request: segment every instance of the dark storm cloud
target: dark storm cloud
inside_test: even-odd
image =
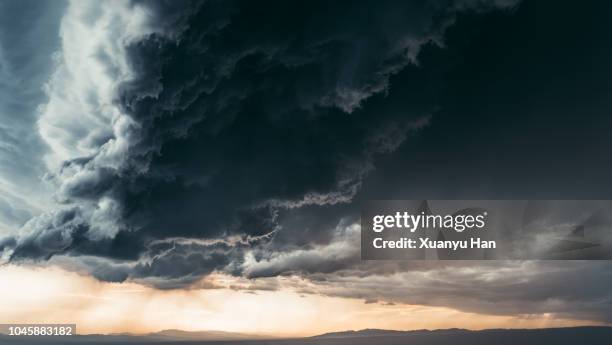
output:
[[[14,238],[12,237],[7,237],[0,239],[0,251],[4,251],[6,247],[7,248],[10,248],[15,246],[16,244],[16,242]]]
[[[360,188],[362,179],[372,170],[375,156],[394,151],[410,133],[425,127],[434,107],[430,100],[407,104],[396,111],[367,110],[359,108],[363,101],[388,89],[388,78],[410,64],[424,42],[438,38],[457,5],[425,2],[365,4],[353,5],[320,3],[292,4],[281,2],[266,5],[247,2],[230,6],[213,2],[198,9],[192,16],[178,43],[161,41],[154,37],[134,45],[130,51],[136,70],[143,71],[143,78],[124,86],[121,96],[123,106],[144,128],[134,148],[135,156],[146,162],[148,171],[120,187],[128,209],[125,219],[131,226],[144,229],[151,236],[215,237],[230,233],[260,235],[274,231],[277,209],[292,209],[310,205],[332,205],[350,201]],[[468,7],[474,10],[487,9],[490,5],[479,3]],[[162,90],[152,96],[152,90]]]
[[[273,225],[258,224],[265,218],[273,219],[272,207],[317,203],[330,204],[348,201],[356,192],[371,155],[366,138],[369,132],[376,130],[375,122],[385,123],[387,118],[396,118],[397,125],[417,128],[428,113],[407,108],[403,114],[343,115],[341,109],[353,111],[359,101],[350,106],[326,100],[333,98],[339,88],[364,99],[377,91],[382,91],[390,73],[381,65],[402,66],[407,64],[410,45],[393,38],[374,55],[369,48],[357,53],[358,45],[387,40],[383,33],[361,28],[364,20],[359,20],[350,27],[340,26],[331,19],[338,17],[344,5],[336,8],[314,3],[299,9],[295,4],[277,3],[268,5],[243,3],[228,10],[226,4],[205,6],[193,17],[178,46],[153,40],[142,42],[132,50],[134,58],[151,76],[142,82],[150,86],[156,80],[164,79],[163,90],[154,97],[143,97],[138,85],[127,85],[122,98],[126,107],[147,130],[138,147],[150,159],[148,175],[134,182],[135,187],[127,191],[127,203],[136,211],[127,218],[148,228],[151,234],[162,237],[170,233],[183,236],[216,236],[225,231],[253,233],[271,232]],[[390,20],[388,30],[401,37],[423,37],[429,26],[422,23],[407,21],[406,28]],[[415,10],[421,19],[430,17],[424,4]],[[382,16],[392,9],[386,5],[374,10]],[[137,189],[144,184],[147,198]],[[236,209],[242,210],[242,217],[236,218]],[[164,57],[163,64],[157,64],[158,56]]]
[[[262,2],[138,2],[156,15],[158,30],[130,43],[125,51],[136,78],[121,85],[116,96],[116,105],[134,121],[118,125],[115,133],[128,149],[107,157],[104,150],[65,162],[59,174],[58,198],[68,210],[43,215],[26,223],[18,240],[6,239],[0,247],[12,248],[12,259],[45,258],[58,254],[76,268],[108,281],[136,280],[164,288],[183,287],[216,270],[265,282],[268,277],[298,275],[314,285],[303,291],[375,301],[449,306],[462,310],[495,314],[555,313],[566,316],[610,321],[609,263],[486,263],[360,262],[357,212],[362,199],[480,198],[610,198],[611,157],[601,147],[610,147],[610,49],[602,9],[591,3],[582,7],[529,1],[509,12],[512,3],[475,1],[260,3]],[[103,135],[92,137],[88,144],[110,140]]]
[[[609,288],[612,283],[612,266],[606,262],[505,262],[471,263],[464,262],[443,264],[437,263],[429,263],[428,267],[399,270],[393,274],[381,275],[370,274],[360,277],[353,274],[326,275],[307,288],[301,287],[303,293],[313,293],[386,302],[449,307],[464,311],[494,315],[506,315],[525,316],[548,313],[560,317],[608,322],[612,322],[612,305]],[[301,289],[298,283],[295,288]]]
[[[142,242],[170,237],[213,238],[236,235],[248,238],[274,234],[280,230],[278,212],[314,205],[324,206],[350,202],[358,191],[365,176],[372,170],[375,157],[395,151],[408,136],[427,125],[434,106],[429,100],[406,105],[396,111],[364,110],[361,106],[368,98],[389,92],[389,77],[411,64],[423,43],[438,39],[459,8],[478,12],[496,6],[490,2],[383,2],[377,5],[315,2],[299,4],[276,2],[265,5],[248,2],[223,3],[157,2],[150,5],[134,2],[158,17],[152,34],[130,42],[125,51],[136,78],[122,84],[116,97],[121,110],[130,115],[113,125],[116,139],[108,139],[96,154],[67,161],[54,176],[59,185],[57,199],[79,213],[86,229],[62,226],[57,214],[47,214],[28,224],[37,228],[23,232],[12,258],[46,256],[58,253],[128,257],[144,256]],[[78,130],[69,126],[65,142],[79,139]],[[97,54],[101,65],[108,66],[114,56]],[[312,237],[326,238],[325,229],[313,229]],[[118,244],[114,237],[126,237],[127,243]],[[45,249],[46,239],[54,241]]]
[[[434,100],[439,107],[427,127],[393,153],[376,160],[376,167],[363,182],[363,187],[354,199],[356,204],[363,199],[478,198],[610,198],[611,159],[606,149],[612,145],[608,133],[612,126],[608,115],[611,111],[609,78],[612,73],[606,61],[612,59],[604,15],[608,11],[595,5],[578,8],[570,5],[551,7],[539,2],[526,2],[511,16],[498,13],[481,16],[461,16],[445,35],[444,47],[428,46],[421,49],[418,67],[408,66],[390,79],[391,88],[385,98],[373,97],[363,105],[364,110],[379,106],[388,111],[399,109],[417,93],[419,99]],[[612,266],[606,262],[465,263],[420,262],[360,263],[358,250],[350,244],[358,238],[328,236],[329,245],[308,245],[304,248],[283,250],[263,257],[244,272],[251,277],[269,277],[281,274],[298,274],[320,285],[307,292],[394,302],[448,306],[467,311],[508,315],[513,314],[552,313],[559,316],[611,322],[610,291]],[[295,217],[292,226],[297,229],[312,222]],[[358,211],[349,207],[337,214],[356,216]],[[335,223],[332,217],[324,227],[332,235]],[[548,25],[541,25],[545,15]]]
[[[147,254],[151,258],[144,260],[136,266],[131,274],[132,278],[139,279],[143,282],[150,283],[160,288],[180,288],[197,281],[216,270],[226,268],[233,264],[239,264],[242,259],[242,253],[234,247],[223,242],[209,243],[193,243],[168,242],[155,245],[156,248],[150,248]]]
[[[605,15],[609,8],[602,4],[591,4],[577,7],[567,4],[551,7],[541,1],[526,1],[510,16],[494,13],[484,16],[463,15],[445,34],[445,48],[423,48],[419,57],[421,71],[427,75],[426,80],[435,80],[439,88],[436,93],[439,110],[416,140],[411,140],[394,153],[377,161],[377,168],[364,184],[363,198],[414,199],[426,198],[501,199],[609,199],[612,192],[608,177],[612,172],[612,157],[606,152],[612,141],[608,134],[612,124],[608,115],[612,109],[609,95],[612,89],[607,81],[612,73],[608,60],[612,57]],[[415,79],[411,73],[402,73],[390,81],[398,95]],[[390,93],[387,101],[392,102],[394,94]],[[546,26],[540,21],[546,16]]]
[[[47,213],[28,221],[20,231],[26,234],[25,240],[21,240],[12,255],[13,259],[29,258],[29,257],[49,259],[54,254],[65,252],[73,244],[74,238],[88,229],[88,224],[82,218],[79,208],[73,208],[51,213]]]
[[[410,96],[416,94],[418,99],[434,99],[439,107],[427,127],[393,153],[376,159],[376,167],[363,182],[363,187],[354,200],[354,205],[368,199],[420,199],[425,198],[494,199],[498,198],[589,199],[609,199],[611,195],[609,177],[612,172],[612,159],[605,148],[612,146],[608,133],[612,126],[608,115],[612,109],[608,95],[612,91],[607,81],[612,73],[606,61],[612,57],[612,50],[604,42],[608,37],[602,15],[606,10],[598,5],[582,7],[578,10],[571,6],[557,6],[547,20],[548,25],[544,26],[537,20],[550,10],[545,4],[528,2],[523,4],[510,16],[499,13],[461,16],[445,35],[444,47],[428,46],[422,48],[418,67],[409,66],[390,79],[391,89],[384,99],[373,97],[363,108],[373,109],[380,104],[386,112],[398,109],[406,102],[414,104]],[[340,213],[358,215],[358,210],[346,208]],[[277,260],[273,260],[275,267],[286,267]],[[570,19],[577,25],[565,25]]]

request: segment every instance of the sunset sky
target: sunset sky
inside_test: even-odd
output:
[[[270,336],[309,336],[340,330],[374,328],[408,330],[417,329],[462,328],[476,329],[497,328],[535,328],[606,324],[598,321],[569,319],[549,313],[528,314],[515,316],[463,312],[446,307],[379,302],[299,292],[308,285],[296,277],[272,278],[274,284],[281,285],[273,290],[251,290],[259,284],[234,277],[219,275],[210,276],[204,284],[217,287],[185,289],[162,291],[135,283],[107,283],[56,268],[23,268],[11,266],[0,268],[2,303],[1,323],[76,323],[78,334],[131,332],[145,333],[168,329],[179,329],[192,331],[209,330],[220,330]]]
[[[312,335],[324,332],[366,328],[388,329],[526,327],[611,324],[612,320],[612,261],[363,261],[360,254],[360,208],[366,200],[481,199],[612,199],[612,115],[612,31],[609,27],[610,2],[577,3],[529,0],[313,1],[152,1],[92,0],[74,1],[0,0],[0,323],[76,323],[79,333],[150,332],[164,329],[217,330],[284,336]]]

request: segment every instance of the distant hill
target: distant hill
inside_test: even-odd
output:
[[[218,340],[250,340],[268,338],[263,336],[240,333],[227,332],[221,331],[186,331],[173,329],[169,329],[158,332],[146,334],[147,337],[172,339],[191,340],[203,340],[207,341]]]
[[[396,330],[374,329],[366,329],[355,331],[353,330],[337,332],[332,332],[319,335],[312,337],[316,339],[337,338],[371,337],[390,336],[402,336],[420,334],[425,334],[434,333],[438,334],[449,333],[459,333],[472,332],[465,329],[458,329],[454,328],[452,329],[430,330],[424,329],[420,330],[402,331]]]
[[[140,336],[127,334],[107,335],[80,335],[68,337],[12,337],[0,334],[0,344],[39,345],[69,345],[73,344],[94,345],[110,344],[115,345],[173,344],[240,345],[517,345],[539,345],[544,344],[567,345],[603,345],[612,344],[612,327],[572,327],[567,328],[533,329],[495,329],[476,331],[460,329],[426,330],[404,331],[372,329],[328,333],[308,338],[282,339],[263,339],[244,334],[213,331],[199,332],[189,332],[178,330],[168,330]]]
[[[519,344],[523,345],[540,344],[570,345],[579,344],[583,345],[590,344],[612,344],[612,327],[583,327],[554,328],[542,329],[492,329],[476,331],[461,329],[422,330],[403,331],[376,329],[367,329],[356,331],[348,331],[327,333],[312,337],[311,345],[369,345],[373,344],[380,345],[472,345],[512,345]]]

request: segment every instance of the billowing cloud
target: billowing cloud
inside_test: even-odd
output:
[[[313,275],[310,284],[303,284],[299,280],[286,284],[301,292],[349,298],[355,298],[382,303],[402,303],[415,305],[444,306],[464,311],[492,315],[539,315],[548,314],[553,317],[560,318],[568,317],[586,320],[596,320],[608,323],[612,322],[609,287],[612,282],[609,262],[552,262],[536,262],[446,263],[432,262],[421,267],[405,268],[395,267],[395,272],[391,273],[391,268],[386,274],[376,273],[373,269],[365,275],[347,271],[332,275]]]
[[[570,277],[593,283],[608,267],[604,264],[482,263],[360,262],[357,221],[359,202],[365,199],[532,196],[601,193],[612,166],[598,148],[609,142],[606,95],[607,79],[589,71],[572,74],[568,69],[589,66],[587,55],[606,67],[610,51],[571,57],[590,28],[579,24],[569,32],[555,33],[554,19],[550,29],[533,24],[544,10],[531,2],[518,8],[516,1],[435,1],[325,2],[171,1],[71,1],[64,7],[10,10],[38,20],[20,41],[10,20],[2,21],[0,103],[0,213],[2,258],[16,262],[48,260],[106,281],[134,280],[162,288],[183,288],[214,272],[263,281],[279,276],[306,280],[303,292],[357,298],[372,302],[445,305],[464,310],[495,314],[545,312],[608,320],[609,295],[603,289],[546,289]],[[572,89],[575,84],[593,86],[593,94]],[[41,35],[50,35],[48,46],[33,45]],[[572,111],[590,114],[589,120],[578,119]],[[583,169],[584,162],[597,163],[597,169]]]
[[[281,228],[277,220],[278,212],[312,205],[325,206],[351,202],[377,156],[395,151],[409,135],[427,125],[434,106],[408,107],[399,112],[361,112],[361,104],[370,97],[389,91],[389,78],[410,64],[414,65],[422,43],[438,40],[458,9],[483,11],[497,4],[478,3],[447,6],[433,2],[412,3],[401,6],[385,2],[365,12],[366,7],[313,3],[302,9],[280,3],[270,7],[247,2],[225,3],[164,3],[118,2],[111,7],[93,2],[71,2],[64,13],[59,31],[61,50],[55,55],[56,67],[46,87],[48,99],[37,122],[40,136],[50,149],[44,158],[48,171],[46,180],[56,188],[55,198],[64,208],[47,212],[29,221],[18,234],[11,258],[47,258],[55,254],[101,255],[113,258],[145,258],[150,256],[148,243],[169,237],[215,239],[232,236],[272,238]],[[133,276],[158,275],[159,257],[139,267]],[[249,30],[264,9],[278,12],[256,30]],[[216,269],[239,266],[232,263],[210,259],[198,263]],[[175,260],[196,259],[189,254],[166,256]],[[229,246],[228,251],[244,251],[244,247]],[[299,17],[305,9],[312,15]],[[350,20],[341,25],[339,17]]]

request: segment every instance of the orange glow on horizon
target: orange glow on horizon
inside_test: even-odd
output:
[[[180,329],[190,331],[215,330],[277,336],[309,336],[327,332],[373,328],[408,330],[413,329],[465,328],[472,329],[499,328],[529,328],[558,327],[599,324],[597,322],[561,319],[545,314],[522,316],[495,316],[462,312],[450,308],[399,304],[395,305],[365,304],[363,300],[303,294],[284,288],[274,291],[255,291],[235,290],[227,287],[212,289],[158,290],[132,282],[124,283],[107,283],[53,267],[41,268],[8,265],[0,268],[0,323],[76,323],[78,334],[101,333],[143,333],[159,331],[165,329]],[[215,276],[217,285],[228,286],[235,277]]]

